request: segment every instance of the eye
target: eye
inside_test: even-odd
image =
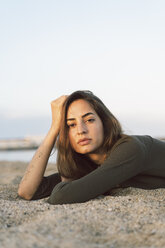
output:
[[[91,118],[87,120],[87,122],[91,123],[95,121],[95,119]]]
[[[74,123],[69,123],[71,124],[67,124],[69,128],[72,128],[76,126],[76,124]]]

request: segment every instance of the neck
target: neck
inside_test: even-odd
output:
[[[106,154],[88,154],[88,157],[95,163],[99,165],[103,163],[106,158]]]

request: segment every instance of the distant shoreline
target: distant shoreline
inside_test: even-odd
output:
[[[37,149],[40,145],[43,139],[43,136],[29,136],[31,137],[27,137],[18,139],[6,139],[0,140],[0,151],[11,151],[28,150],[33,150]]]
[[[20,151],[31,150],[35,150],[40,146],[34,146],[30,147],[21,147],[9,148],[11,147],[7,148],[2,149],[4,148],[1,149],[0,147],[0,152],[3,151]]]
[[[43,139],[43,137],[41,136],[30,136],[32,137],[28,137],[17,139],[6,139],[0,140],[0,151],[17,151],[32,150],[36,150],[40,145]],[[165,137],[155,137],[155,138],[160,140],[165,141]]]

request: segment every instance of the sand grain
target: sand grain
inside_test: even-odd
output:
[[[114,190],[111,196],[101,196],[93,200],[84,203],[55,205],[49,205],[45,199],[34,201],[27,201],[20,199],[17,195],[17,190],[18,184],[28,164],[20,162],[8,162],[2,161],[0,165],[0,245],[4,248],[39,248],[43,247],[56,248],[60,247],[67,248],[79,248],[83,247],[92,248],[99,248],[103,247],[108,248],[125,247],[132,248],[165,247],[165,189],[146,190],[131,188]],[[53,164],[49,164],[47,174],[50,174],[57,170]]]

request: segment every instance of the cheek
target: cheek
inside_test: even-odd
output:
[[[102,122],[100,122],[97,126],[96,130],[97,134],[101,137],[104,136],[104,131]]]
[[[101,144],[103,143],[104,139],[104,131],[102,123],[100,123],[100,124],[96,131],[96,134],[98,138],[98,142]]]
[[[101,137],[100,138],[103,143],[104,137],[104,132],[103,128],[99,131],[101,131],[100,134]]]

